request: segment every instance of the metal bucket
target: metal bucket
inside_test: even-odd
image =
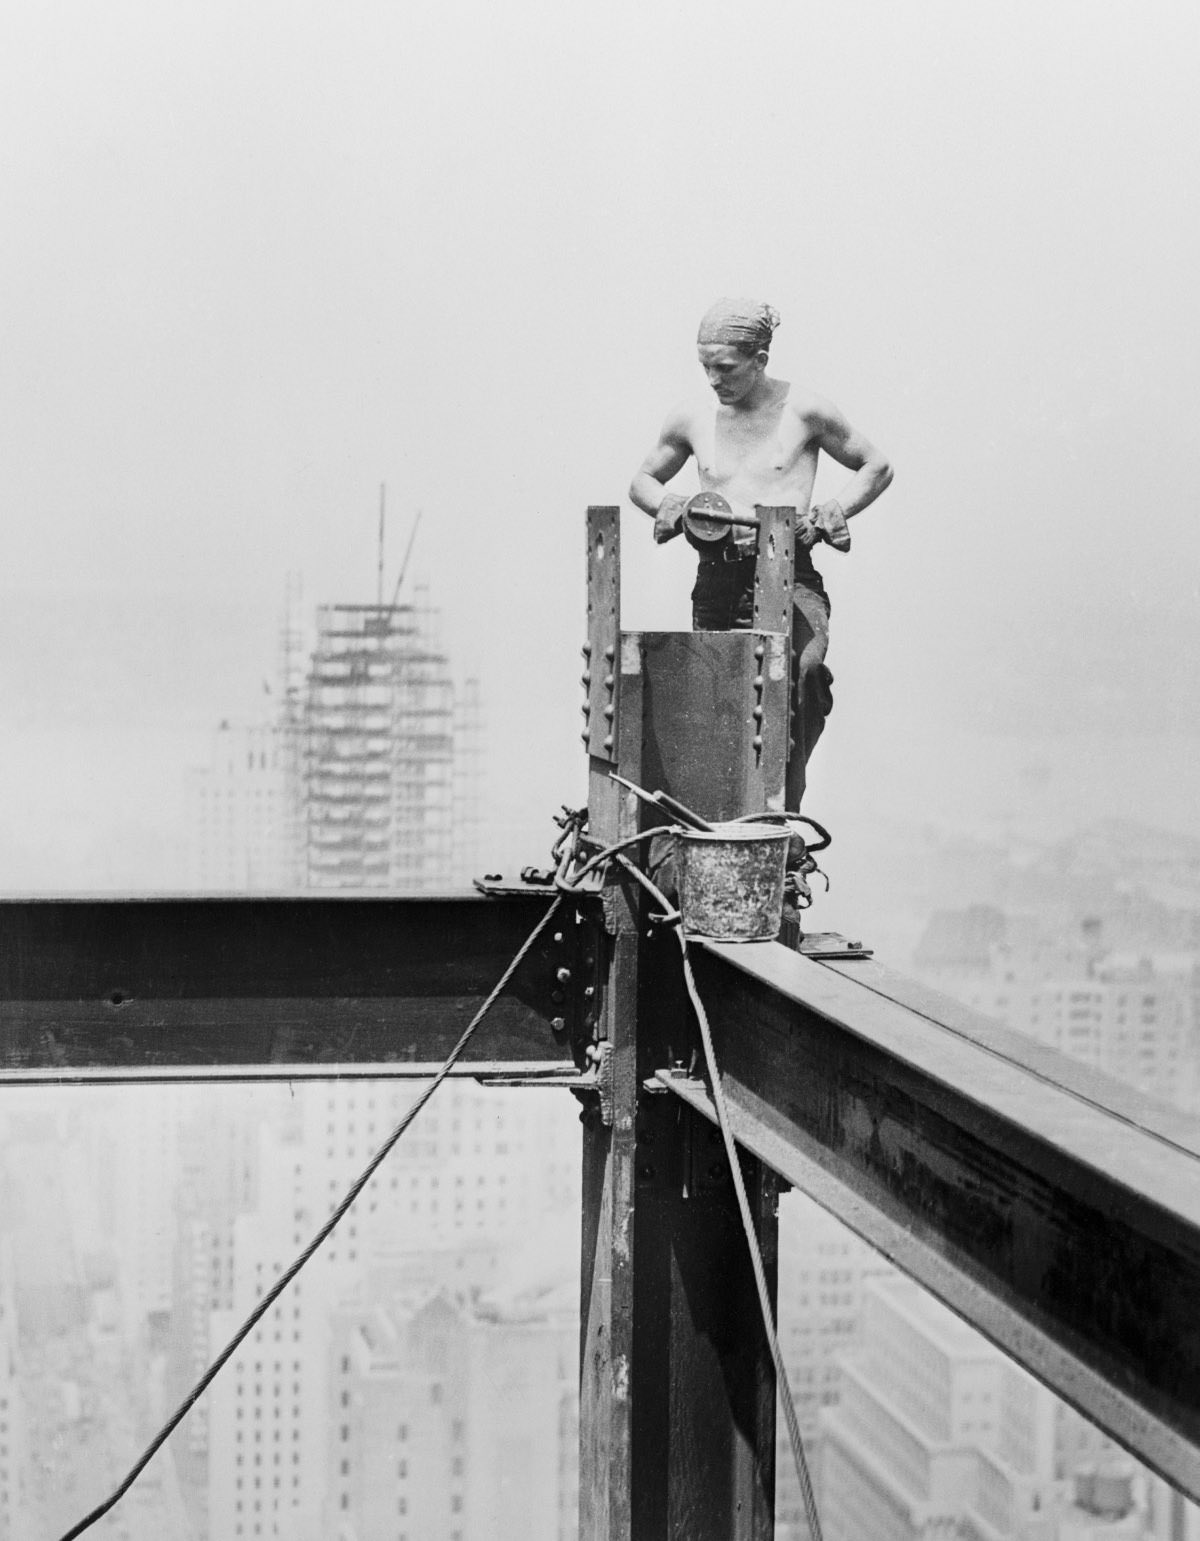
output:
[[[675,852],[680,911],[685,934],[725,941],[766,940],[776,938],[781,928],[785,867],[790,834],[789,828],[749,823],[715,824],[712,831],[686,830],[675,834]]]

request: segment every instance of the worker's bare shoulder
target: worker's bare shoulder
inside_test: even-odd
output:
[[[662,441],[694,452],[702,417],[703,404],[699,397],[690,397],[674,405],[665,419],[661,436]]]
[[[805,438],[817,438],[833,423],[842,421],[842,413],[831,400],[802,385],[790,384],[785,409]]]

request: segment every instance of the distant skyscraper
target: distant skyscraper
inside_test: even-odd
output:
[[[253,722],[223,722],[214,734],[208,765],[191,770],[188,782],[188,875],[190,888],[206,892],[292,892],[305,889],[376,890],[410,893],[465,887],[478,874],[483,723],[478,680],[469,677],[456,687],[449,658],[437,639],[437,616],[419,587],[404,605],[331,605],[318,608],[316,644],[306,664],[298,581],[289,578],[280,637],[277,691],[264,697],[263,714]]]
[[[871,1281],[866,1290],[862,1346],[842,1355],[843,1382],[839,1404],[826,1412],[822,1491],[824,1531],[829,1541],[926,1541],[952,1534],[975,1497],[977,1448],[995,1448],[999,1418],[1000,1356],[980,1336],[909,1280],[896,1276]]]
[[[274,722],[238,723],[224,721],[213,736],[209,765],[191,770],[188,785],[189,886],[203,892],[282,891],[291,886],[293,868],[288,856],[283,752],[286,740]]]
[[[318,609],[318,631],[300,727],[304,740],[302,795],[305,812],[305,884],[311,888],[424,892],[450,887],[462,841],[456,836],[456,812],[464,819],[473,838],[477,814],[471,805],[471,755],[478,755],[478,704],[461,703],[458,722],[465,741],[456,747],[456,699],[449,658],[435,640],[433,613],[424,606],[336,605]]]
[[[421,1541],[573,1541],[577,1530],[574,1442],[577,1437],[577,1319],[574,1282],[562,1289],[510,1291],[469,1306],[453,1303],[441,1292],[407,1318],[383,1305],[344,1313],[334,1336],[332,1384],[337,1421],[329,1451],[324,1536]]]
[[[892,1264],[801,1191],[788,1194],[780,1203],[779,1268],[779,1321],[781,1345],[801,1429],[812,1466],[819,1466],[820,1410],[837,1402],[841,1381],[839,1354],[856,1342],[861,1332],[864,1285],[870,1278],[895,1272]],[[789,1439],[781,1417],[777,1426],[776,1541],[805,1541],[808,1528]]]

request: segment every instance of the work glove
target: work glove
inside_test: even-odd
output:
[[[851,538],[845,514],[837,499],[829,499],[811,510],[808,520],[815,532],[813,539],[820,539],[842,552],[850,550]],[[813,541],[807,541],[805,545],[811,545]]]
[[[680,494],[667,493],[659,507],[655,517],[654,530],[654,539],[656,543],[663,544],[679,535],[682,530],[682,519],[688,500]]]

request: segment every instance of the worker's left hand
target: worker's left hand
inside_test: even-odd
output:
[[[795,533],[796,544],[804,549],[809,549],[821,539],[821,531],[810,514],[797,522]]]
[[[817,538],[822,539],[837,550],[846,551],[850,549],[851,539],[844,511],[839,501],[835,499],[829,499],[812,509],[809,516],[813,523],[817,532]]]

